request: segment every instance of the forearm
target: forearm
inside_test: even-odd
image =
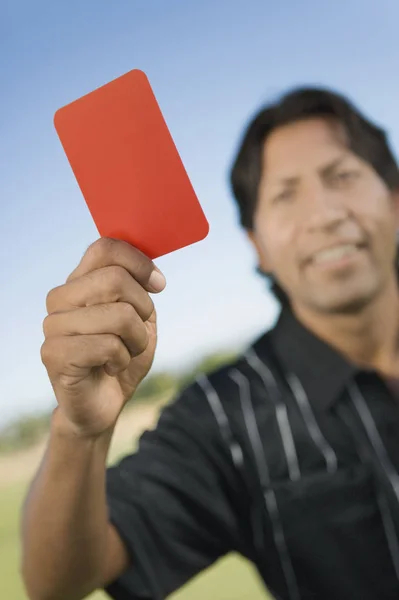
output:
[[[93,440],[79,438],[65,429],[55,413],[53,417],[48,447],[39,470],[26,498],[23,515],[22,530],[23,555],[22,568],[25,583],[31,600],[77,600],[84,597],[100,584],[106,556],[107,533],[108,525],[105,486],[106,459],[112,434]]]

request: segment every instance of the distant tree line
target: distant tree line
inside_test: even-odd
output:
[[[174,398],[179,391],[191,383],[199,373],[209,373],[221,366],[233,361],[238,353],[226,351],[212,354],[204,358],[191,369],[184,373],[161,372],[150,374],[144,379],[131,400],[127,403],[126,410],[131,406],[138,403],[157,403],[161,399],[166,402]],[[39,413],[23,416],[0,430],[0,454],[9,453],[28,448],[40,441],[48,431],[51,417],[51,410],[44,413]]]

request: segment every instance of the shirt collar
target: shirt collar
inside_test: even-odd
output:
[[[267,356],[266,337],[270,339],[276,358],[286,373],[293,373],[298,377],[312,405],[327,410],[339,397],[345,387],[359,370],[354,364],[349,362],[345,357],[328,344],[316,336],[297,319],[289,308],[283,308],[277,323],[273,330],[261,338],[255,345],[255,350]]]

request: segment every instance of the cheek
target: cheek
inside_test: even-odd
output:
[[[363,205],[358,207],[356,215],[358,221],[369,236],[372,243],[377,246],[384,246],[396,244],[397,221],[396,210],[392,203],[387,201],[386,197],[380,197],[378,202],[363,202]]]
[[[369,230],[371,234],[386,233],[389,231],[396,231],[397,225],[397,206],[395,200],[382,182],[378,178],[370,177],[367,181],[363,181],[354,198],[353,208],[359,222],[364,223],[365,229]]]
[[[275,221],[268,223],[267,227],[265,226],[258,229],[258,238],[262,253],[266,260],[269,266],[269,270],[277,274],[280,271],[289,269],[295,259],[295,237],[293,228],[287,226],[287,223],[283,226]]]

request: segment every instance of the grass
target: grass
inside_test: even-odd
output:
[[[26,485],[17,484],[0,490],[0,598],[10,600],[25,600],[23,588],[18,572],[19,556],[19,540],[18,535],[20,510]]]
[[[246,561],[236,556],[229,556],[198,576],[183,588],[171,596],[169,600],[266,600],[271,598],[265,593],[263,586],[259,581],[252,568]],[[0,600],[27,600],[19,573],[19,524],[20,512],[27,485],[26,481],[0,489]],[[128,448],[116,440],[110,456],[111,463],[127,451],[131,451],[131,442]],[[97,592],[89,596],[90,600],[105,600],[109,598],[104,592]]]
[[[169,600],[270,600],[270,596],[265,593],[263,586],[258,580],[251,566],[244,561],[240,557],[232,555],[218,562],[217,564],[198,576],[180,590],[169,597]],[[101,592],[97,592],[89,596],[90,600],[105,600],[110,598],[107,595]]]

